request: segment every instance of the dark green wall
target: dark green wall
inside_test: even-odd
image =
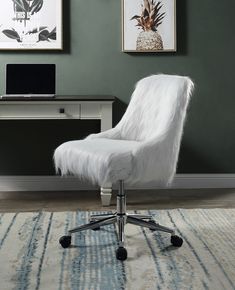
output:
[[[183,173],[235,173],[235,167],[235,76],[235,36],[234,32],[235,22],[235,1],[207,0],[203,1],[187,0],[177,0],[177,31],[178,51],[174,53],[144,54],[129,54],[121,52],[121,0],[64,0],[64,30],[65,48],[63,52],[0,52],[0,93],[4,93],[4,67],[6,63],[57,63],[57,93],[62,94],[109,94],[117,96],[121,102],[115,105],[115,121],[119,119],[123,112],[124,104],[128,104],[133,87],[136,81],[145,76],[158,72],[188,75],[195,81],[196,87],[190,107],[181,150],[178,172]],[[1,135],[0,150],[0,174],[43,174],[42,168],[46,163],[39,166],[36,160],[31,169],[25,166],[23,160],[32,159],[36,151],[43,156],[49,156],[47,151],[52,149],[62,137],[75,138],[78,133],[66,134],[70,124],[66,123],[58,124],[57,132],[60,128],[60,138],[55,132],[55,140],[48,139],[48,130],[43,129],[54,127],[47,121],[36,123],[43,145],[41,150],[35,150],[34,143],[29,132],[30,127],[33,132],[33,122],[29,125],[21,122],[24,138],[15,138],[20,126],[9,121],[1,124]],[[24,144],[29,148],[27,152],[20,153],[16,146],[23,148]],[[76,128],[84,132],[82,123]],[[9,144],[13,137],[17,144]],[[93,124],[96,131],[98,124]],[[16,158],[11,158],[13,151]],[[49,173],[45,167],[45,174]],[[5,142],[8,137],[10,142]],[[5,164],[9,161],[10,165]]]

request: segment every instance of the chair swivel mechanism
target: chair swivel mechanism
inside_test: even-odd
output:
[[[126,195],[123,184],[133,185],[153,183],[157,187],[163,188],[169,186],[173,179],[175,173],[187,107],[193,88],[193,83],[188,77],[160,74],[147,77],[138,82],[131,98],[128,108],[119,123],[112,129],[96,134],[92,134],[83,140],[71,141],[62,144],[55,150],[54,159],[56,170],[63,175],[73,175],[90,181],[101,186],[108,182],[113,184],[118,183],[119,188],[117,196],[116,213],[110,214],[91,215],[89,223],[69,230],[67,235],[60,238],[59,242],[64,249],[71,245],[71,234],[89,229],[97,230],[106,225],[117,224],[118,238],[118,247],[116,251],[116,258],[124,261],[127,257],[127,251],[125,247],[125,241],[124,228],[127,223],[147,228],[151,230],[167,232],[171,235],[171,242],[173,246],[180,247],[183,242],[182,238],[176,235],[174,230],[157,223],[151,215],[131,214],[126,213]]]

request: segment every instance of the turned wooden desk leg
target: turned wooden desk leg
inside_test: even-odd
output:
[[[102,104],[101,111],[101,132],[112,128],[112,104]],[[101,187],[101,191],[100,191],[102,206],[109,206],[111,201],[112,193],[112,185],[113,184],[109,183]]]
[[[102,206],[109,206],[111,202],[112,192],[112,185],[110,182],[109,184],[105,184],[102,188],[101,186],[101,191],[100,191]]]

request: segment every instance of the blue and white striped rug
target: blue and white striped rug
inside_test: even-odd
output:
[[[164,289],[193,289],[197,290],[204,289],[235,289],[235,209],[198,209],[188,210],[179,209],[175,210],[154,210],[150,211],[161,224],[176,228],[178,234],[185,240],[181,248],[170,247],[170,236],[164,233],[160,234],[131,225],[126,225],[126,245],[128,252],[128,258],[125,262],[117,261],[115,257],[115,251],[117,247],[117,233],[114,226],[107,226],[99,231],[87,231],[83,233],[73,235],[72,246],[68,249],[62,249],[58,243],[59,236],[66,234],[67,229],[88,222],[89,212],[56,212],[10,213],[0,214],[0,290],[35,290],[39,289],[52,290],[107,290],[124,289],[143,290]]]

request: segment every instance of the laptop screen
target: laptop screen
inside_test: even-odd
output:
[[[6,93],[9,94],[55,94],[55,64],[7,64],[6,69]]]

